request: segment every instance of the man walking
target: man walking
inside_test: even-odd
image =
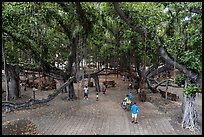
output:
[[[137,120],[137,114],[139,109],[138,106],[137,107],[135,101],[133,106],[132,104],[131,110],[132,112],[132,123],[138,124],[136,123],[138,123]]]

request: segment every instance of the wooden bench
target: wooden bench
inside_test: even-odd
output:
[[[107,86],[110,85],[111,85],[113,88],[116,84],[114,80],[112,81],[104,81],[103,84]]]
[[[178,97],[177,95],[173,93],[167,92],[167,99],[174,101],[177,101],[175,100],[179,99],[179,95]],[[166,92],[161,90],[160,88],[159,90],[160,92],[162,97],[165,98],[166,98]]]

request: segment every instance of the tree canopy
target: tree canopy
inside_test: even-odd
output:
[[[76,50],[80,50],[80,46],[87,49],[84,52],[80,51],[80,56],[89,61],[91,55],[95,62],[111,63],[115,66],[119,66],[129,67],[133,65],[140,67],[144,65],[148,66],[166,64],[166,60],[161,60],[161,56],[159,52],[156,36],[159,37],[170,58],[174,61],[199,74],[199,76],[202,72],[202,28],[202,7],[201,2],[120,2],[120,8],[124,13],[128,20],[119,15],[114,4],[109,2],[23,2],[2,2],[2,37],[5,44],[6,57],[8,63],[21,63],[37,67],[41,68],[44,72],[49,72],[50,66],[56,63],[64,63],[70,55],[70,48],[69,46],[72,42],[73,38],[80,39],[74,45],[78,46]]]

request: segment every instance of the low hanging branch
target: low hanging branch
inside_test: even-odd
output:
[[[165,71],[173,70],[174,69],[173,66],[170,66],[165,64],[165,65],[159,68],[156,68],[152,70],[147,74],[147,78],[153,77],[158,74]]]
[[[153,36],[152,38],[150,33],[145,34],[146,31],[141,27],[140,27],[133,25],[133,24],[130,19],[129,20],[121,9],[119,3],[115,2],[113,4],[116,11],[121,18],[122,19],[131,27],[134,31],[139,33],[143,35],[141,36],[146,36],[150,39],[155,38],[156,39],[156,43],[157,43],[160,55],[161,55],[165,62],[169,62],[167,63],[172,66],[176,65],[174,66],[181,72],[185,74],[188,78],[194,82],[200,81],[200,79],[198,79],[198,73],[191,70],[187,69],[187,67],[178,63],[174,61],[170,55],[169,55],[167,51],[162,45],[164,45],[160,38],[155,34],[154,33],[154,37]]]
[[[160,38],[155,34],[154,33],[154,37],[156,40],[157,46],[158,44],[159,52],[160,54],[165,61],[168,62],[169,65],[174,66],[175,64],[175,66],[178,70],[182,72],[188,77],[192,80],[196,82],[198,78],[198,73],[192,71],[187,69],[186,66],[180,64],[174,61],[171,56],[170,56],[166,50],[162,45],[164,45]],[[139,33],[143,35],[141,36],[145,36],[145,32],[147,32],[141,27],[140,27],[133,25],[133,24],[130,19],[127,18],[123,11],[122,11],[118,2],[113,2],[114,7],[116,11],[121,18],[122,19],[131,27],[134,31]],[[147,38],[151,39],[152,34],[148,33],[146,34]]]
[[[98,75],[99,74],[106,69],[113,70],[113,71],[117,71],[117,69],[103,68],[102,69],[92,73],[88,74],[84,74],[84,78],[88,78],[89,74],[92,79],[96,73]],[[113,73],[109,73],[106,75],[113,74],[117,74],[115,73],[111,72]],[[105,75],[107,74],[103,74],[101,75]]]
[[[154,76],[160,73],[166,71],[171,70],[174,68],[171,66],[167,65],[163,65],[162,67],[152,70],[151,72],[147,74],[147,82],[148,86],[154,93],[159,91],[156,90],[157,87],[164,83],[167,79],[163,80],[165,81],[158,82],[153,78]],[[156,86],[152,86],[151,82],[149,81],[154,81],[154,82],[158,84]]]
[[[173,66],[174,64],[175,66],[179,71],[184,73],[188,78],[191,78],[189,79],[195,82],[198,80],[198,73],[192,71],[187,69],[187,67],[178,63],[173,60],[166,50],[162,45],[163,45],[162,40],[161,42],[160,38],[157,38],[157,43],[159,46],[159,52],[165,61],[166,61],[171,65]]]
[[[38,104],[46,103],[54,99],[61,91],[62,90],[71,83],[74,79],[74,77],[70,77],[67,81],[68,82],[66,82],[57,89],[51,94],[50,93],[46,99],[38,100],[30,99],[27,101],[23,103],[17,104],[11,102],[3,101],[2,102],[2,106],[2,110],[7,110],[5,109],[3,109],[4,108],[8,108],[6,109],[8,110],[11,111],[16,109],[25,108],[33,105]]]
[[[99,82],[98,75],[100,75],[100,73],[106,69],[107,71],[107,69],[115,71],[117,71],[117,69],[116,69],[102,68],[102,69],[92,73],[88,74],[84,74],[84,77],[83,78],[87,78],[89,77],[94,79],[95,81],[96,87],[96,89],[99,93],[101,91],[100,88]],[[112,72],[114,73],[108,73],[111,74],[118,74],[116,73]],[[81,77],[80,81],[82,78],[82,77]]]

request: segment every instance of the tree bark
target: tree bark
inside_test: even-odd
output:
[[[10,72],[11,82],[11,97],[12,99],[16,99],[20,97],[20,91],[19,78],[20,80],[19,76],[19,72],[16,70],[15,66],[13,66],[9,65],[8,68],[9,74]]]
[[[45,45],[43,45],[42,49],[42,53],[40,62],[43,76],[45,76],[45,75],[50,73],[50,65],[47,61],[48,57],[48,47]]]
[[[96,85],[95,89],[96,87],[96,92],[101,92],[100,88],[99,79],[97,73],[95,73],[93,77],[95,81],[95,87]]]
[[[90,87],[91,83],[91,77],[89,73],[88,78],[88,87]]]
[[[68,58],[68,63],[65,69],[66,71],[66,75],[64,76],[64,80],[66,80],[72,76],[72,65],[75,61],[76,57],[76,45],[77,47],[76,42],[76,38],[72,38],[72,40],[70,44],[69,49],[70,52]],[[68,93],[69,95],[67,96],[71,97],[68,99],[71,99],[76,98],[76,94],[75,94],[73,82],[72,81],[69,85]]]
[[[4,62],[4,73],[5,77],[4,75],[5,79],[5,83],[6,89],[5,88],[6,92],[6,101],[10,100],[9,99],[9,86],[8,75],[8,71],[6,65],[7,64],[6,61],[6,55],[4,45],[3,39],[2,41],[2,50]]]
[[[191,130],[195,130],[197,128],[196,125],[197,113],[195,107],[196,109],[195,104],[195,100],[196,94],[191,94],[193,95],[189,96],[184,93],[184,101],[185,99],[184,106],[184,112],[182,122],[182,127],[185,128],[189,128]]]

